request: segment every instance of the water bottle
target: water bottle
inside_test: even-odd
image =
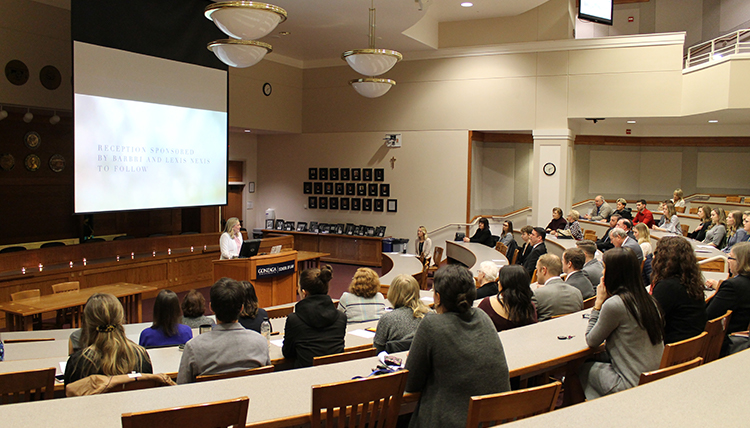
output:
[[[270,347],[271,326],[269,320],[266,316],[261,324],[260,331],[261,335],[266,338],[267,341]]]

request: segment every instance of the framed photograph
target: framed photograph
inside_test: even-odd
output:
[[[374,202],[374,211],[377,212],[383,212],[384,210],[384,203],[383,199],[375,199]]]
[[[319,226],[318,222],[316,222],[312,221],[311,223],[310,221],[310,232],[315,233],[319,233]]]
[[[361,170],[358,168],[352,168],[351,171],[351,180],[356,181],[360,181],[361,179]]]
[[[328,180],[328,169],[326,168],[318,168],[318,175],[320,180]]]
[[[375,236],[375,227],[371,226],[367,226],[365,235],[371,237]]]
[[[269,230],[273,230],[274,228],[274,220],[272,219],[267,219],[265,222],[265,229]]]
[[[301,232],[307,232],[307,222],[297,222],[296,231]]]
[[[338,210],[339,208],[339,198],[335,197],[330,197],[328,202],[329,208],[330,209],[334,210]]]
[[[319,179],[316,177],[318,176],[317,172],[317,168],[309,168],[308,179],[311,180],[315,180]]]
[[[313,196],[309,197],[308,198],[308,208],[311,209],[317,209],[317,197]]]
[[[365,211],[372,211],[372,199],[366,198],[362,200],[362,210]]]
[[[344,195],[344,183],[335,183],[335,194],[338,195]]]
[[[313,192],[313,183],[311,182],[304,182],[303,185],[303,190],[304,194],[312,194]]]
[[[387,212],[397,212],[397,200],[395,199],[388,199],[387,202]]]
[[[364,236],[366,232],[367,226],[365,225],[358,225],[357,227],[356,234],[360,236]]]
[[[329,233],[329,224],[325,223],[321,223],[319,227],[320,229],[320,233],[325,234]]]
[[[344,233],[344,229],[345,225],[341,223],[340,223],[336,225],[336,233],[338,234],[342,234]]]
[[[338,180],[339,178],[339,169],[337,168],[329,168],[329,179],[332,180]]]
[[[340,201],[339,206],[341,210],[349,210],[350,205],[349,204],[350,199],[346,197],[342,197],[339,201]]]
[[[346,183],[346,195],[350,196],[354,196],[356,194],[355,189],[355,183]]]
[[[293,221],[289,221],[284,223],[284,231],[293,231],[295,226],[295,224]]]
[[[326,197],[319,197],[318,200],[318,208],[321,209],[328,209],[328,198]]]
[[[373,170],[369,168],[367,168],[362,170],[362,177],[363,181],[372,181],[373,177],[372,172],[373,174]]]
[[[325,184],[324,182],[324,193],[327,195],[332,195],[334,192],[334,183],[330,182],[326,182]]]
[[[371,184],[368,184],[368,196],[373,197],[377,197],[378,195],[378,184],[373,183],[369,183]]]
[[[353,235],[361,235],[361,226],[359,225],[354,226]]]
[[[375,229],[375,235],[379,237],[384,237],[386,228],[385,226],[380,226]]]
[[[374,169],[374,180],[377,181],[381,182],[384,181],[384,169],[382,168],[378,168]]]
[[[380,197],[390,197],[390,185],[388,184],[380,184]]]
[[[367,196],[367,185],[364,183],[361,183],[357,184],[357,196]]]
[[[353,235],[355,225],[351,223],[347,223],[345,229],[345,234],[348,235]]]
[[[352,198],[351,201],[351,210],[356,211],[360,211],[361,207],[361,199],[359,198]]]
[[[340,179],[343,180],[348,181],[350,178],[350,172],[349,168],[340,168]]]
[[[283,230],[284,225],[285,223],[283,219],[277,219],[276,222],[275,229],[278,230]]]
[[[323,193],[323,183],[321,182],[315,182],[314,185],[314,194],[319,195]]]

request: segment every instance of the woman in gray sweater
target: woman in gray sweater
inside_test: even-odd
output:
[[[428,316],[419,324],[406,364],[409,374],[406,386],[407,392],[421,392],[419,403],[411,418],[409,427],[465,427],[470,397],[475,396],[510,391],[509,374],[502,344],[492,322],[485,312],[472,307],[476,291],[471,271],[459,265],[448,265],[439,269],[434,275],[434,299],[437,315]]]
[[[386,351],[390,353],[409,350],[410,346],[420,322],[430,310],[420,299],[419,285],[412,275],[401,274],[394,278],[388,290],[388,299],[393,306],[394,310],[384,313],[379,320],[373,343],[378,352]]]
[[[591,399],[637,386],[641,373],[658,369],[664,348],[663,341],[664,333],[663,322],[656,303],[641,284],[640,273],[640,266],[633,252],[623,248],[615,248],[606,252],[603,259],[605,267],[601,285],[597,289],[597,296],[589,321],[586,334],[586,340],[589,347],[596,348],[606,341],[606,352],[597,355],[596,361],[585,362],[578,371],[586,398]]]
[[[702,243],[711,245],[718,248],[722,248],[723,241],[726,234],[726,217],[723,209],[716,208],[711,211],[711,221],[712,223],[710,228],[706,233],[706,235]]]

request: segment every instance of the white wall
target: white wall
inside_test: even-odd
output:
[[[244,164],[243,179],[245,183],[243,190],[243,214],[242,218],[244,227],[251,233],[253,228],[262,227],[262,222],[257,221],[258,216],[257,198],[259,186],[257,175],[257,137],[255,134],[240,132],[229,132],[229,160],[234,161],[242,161]],[[250,182],[254,182],[256,187],[256,193],[249,193],[248,189]],[[251,203],[252,209],[247,205]]]

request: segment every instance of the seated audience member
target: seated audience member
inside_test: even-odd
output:
[[[727,245],[721,250],[727,254],[735,244],[742,242],[747,242],[750,238],[750,211],[747,211],[744,215],[737,211],[733,211],[727,218],[727,223],[733,232],[732,233],[727,241]]]
[[[419,226],[417,232],[417,238],[415,241],[415,254],[419,257],[424,260],[431,258],[432,254],[433,244],[431,240],[427,234],[427,230],[425,226]]]
[[[411,427],[465,427],[470,397],[475,396],[510,391],[509,374],[502,343],[489,317],[482,311],[472,307],[476,289],[470,271],[458,264],[442,266],[434,275],[434,300],[437,314],[426,317],[419,325],[406,362],[406,368],[409,372],[405,391],[422,393],[410,421]]]
[[[85,341],[81,344],[82,348],[71,355],[66,364],[64,375],[64,384],[66,385],[95,374],[111,376],[125,374],[133,372],[144,373],[153,373],[151,361],[147,352],[144,348],[127,339],[123,328],[124,312],[122,305],[116,297],[110,294],[96,293],[89,298],[84,309],[83,337]]]
[[[565,228],[551,232],[554,236],[572,238],[576,240],[583,240],[583,234],[582,230],[578,221],[579,217],[579,212],[575,210],[571,210],[567,217],[567,222]]]
[[[613,212],[612,208],[609,205],[604,199],[602,195],[596,196],[594,201],[595,205],[590,212],[590,213],[585,216],[586,219],[594,221],[608,221]]]
[[[617,225],[616,227],[620,228],[626,231],[627,235],[632,239],[637,240],[633,231],[633,225],[631,221],[626,219],[621,218],[617,221]]]
[[[707,319],[713,319],[724,315],[727,310],[733,310],[732,315],[727,329],[727,333],[746,331],[750,322],[750,242],[742,242],[734,245],[729,253],[728,262],[732,278],[720,282],[708,279],[706,285],[718,291],[708,302],[707,309]],[[726,340],[721,354],[726,355],[730,341]]]
[[[654,222],[653,213],[647,209],[647,204],[645,199],[641,199],[637,201],[636,206],[637,212],[633,220],[633,224],[643,223],[649,228],[653,227],[655,223]]]
[[[537,262],[540,256],[547,253],[547,249],[545,244],[546,232],[540,227],[535,227],[530,236],[530,241],[532,248],[528,256],[525,260],[523,265],[531,277],[533,277],[533,273],[536,268]]]
[[[652,263],[652,280],[654,284],[651,293],[660,306],[665,325],[665,343],[673,343],[693,337],[703,332],[707,321],[705,299],[703,289],[703,278],[697,263],[697,259],[690,243],[684,237],[666,236],[659,241]]]
[[[532,292],[530,288],[530,277],[522,266],[504,266],[500,271],[499,276],[500,290],[497,295],[484,298],[477,307],[487,313],[498,331],[508,330],[537,322],[536,310],[532,302]]]
[[[385,310],[385,300],[383,296],[380,292],[380,283],[378,275],[372,269],[366,268],[358,268],[349,287],[349,291],[343,293],[339,301],[338,310],[346,314],[348,322],[361,322],[378,320]]]
[[[194,289],[189,291],[187,295],[183,299],[182,306],[182,324],[184,324],[191,328],[198,328],[203,325],[214,325],[215,321],[211,318],[205,316],[205,297],[198,291]]]
[[[706,233],[706,235],[702,243],[710,245],[714,247],[721,248],[726,234],[726,220],[724,210],[719,208],[716,208],[711,211],[711,217],[712,225]]]
[[[597,249],[595,242],[588,240],[584,240],[576,243],[577,247],[584,251],[585,261],[582,271],[586,277],[590,280],[595,289],[599,284],[603,273],[603,266],[600,260],[596,259],[595,257]]]
[[[583,309],[583,300],[581,292],[576,288],[563,282],[560,276],[562,272],[562,265],[559,257],[552,254],[545,254],[540,257],[537,263],[537,278],[539,286],[533,293],[532,300],[535,304],[537,311],[538,320],[543,321],[549,319],[554,316],[572,313]]]
[[[533,226],[527,225],[521,228],[521,238],[524,242],[523,246],[516,261],[516,264],[523,265],[525,260],[531,252],[533,246],[530,242]]]
[[[500,241],[503,244],[507,247],[509,247],[512,240],[514,240],[513,233],[513,225],[512,221],[503,221],[503,226]]]
[[[644,257],[645,257],[652,253],[653,249],[652,244],[650,238],[650,232],[648,228],[645,223],[639,223],[635,225],[634,232],[635,237],[637,241],[641,248]]]
[[[243,241],[243,237],[241,233],[241,225],[239,219],[235,217],[232,217],[227,220],[224,231],[220,237],[220,248],[221,254],[220,259],[230,259],[238,257]]]
[[[676,189],[673,193],[673,197],[671,201],[675,207],[680,207],[684,208],[686,204],[686,202],[683,197],[683,190],[681,189]]]
[[[616,227],[618,222],[620,219],[619,215],[614,214],[610,217],[609,224],[609,229],[605,232],[603,236],[596,241],[596,246],[599,251],[603,252],[614,247],[612,243],[609,238],[609,233]]]
[[[626,231],[618,227],[610,232],[610,239],[616,248],[627,248],[633,251],[637,258],[640,264],[643,260],[643,253],[640,246],[638,242],[628,236]]]
[[[306,269],[299,276],[300,295],[303,299],[295,305],[295,311],[288,316],[285,326],[285,333],[282,351],[285,358],[295,358],[295,368],[312,366],[313,357],[344,352],[344,337],[346,332],[347,316],[337,309],[328,293],[329,283],[332,277],[332,268],[327,265],[321,268]]]
[[[494,247],[495,243],[492,237],[492,233],[491,233],[488,220],[485,218],[480,218],[478,221],[478,228],[474,234],[471,238],[466,237],[462,240],[465,242],[480,243],[490,247]]]
[[[563,253],[562,264],[562,270],[566,274],[565,283],[578,289],[581,293],[584,300],[589,298],[595,296],[595,291],[593,285],[586,275],[582,271],[586,259],[583,251],[579,248],[569,248]]]
[[[260,333],[261,325],[268,315],[264,308],[258,308],[258,299],[253,285],[247,281],[242,281],[241,283],[245,296],[242,310],[239,315],[239,322],[243,327]]]
[[[583,364],[578,371],[585,396],[589,400],[634,387],[638,384],[641,373],[659,369],[664,347],[662,321],[656,302],[646,291],[641,282],[639,273],[640,267],[638,261],[631,252],[621,249],[612,249],[604,254],[605,271],[601,286],[597,290],[597,298],[590,316],[586,333],[586,341],[589,347],[596,348],[605,343],[606,352],[597,355],[591,360]]]
[[[155,300],[153,310],[153,322],[152,326],[143,330],[140,335],[139,344],[144,347],[157,347],[183,344],[192,338],[192,330],[189,326],[180,323],[182,317],[182,313],[178,296],[172,290],[161,290]]]
[[[616,201],[616,208],[612,214],[618,214],[622,219],[632,220],[632,210],[626,206],[628,202],[623,198],[618,198]]]
[[[411,275],[402,274],[393,279],[388,292],[388,298],[394,309],[383,314],[378,322],[376,333],[372,342],[378,352],[386,351],[390,353],[409,350],[419,324],[431,310],[420,300],[420,291],[418,283]]]
[[[664,202],[662,209],[663,216],[657,226],[652,227],[652,229],[665,231],[679,235],[682,235],[682,231],[679,219],[676,213],[674,205],[670,202]]]
[[[213,285],[210,290],[210,304],[218,323],[210,331],[197,336],[186,344],[181,358],[177,380],[177,384],[182,384],[194,382],[197,376],[244,370],[270,365],[270,360],[267,340],[257,332],[245,329],[238,322],[238,318],[243,306],[246,294],[241,283],[234,280],[226,280],[222,278]]]
[[[557,231],[559,229],[564,229],[568,221],[563,217],[563,210],[559,207],[555,207],[552,211],[552,219],[549,223],[545,229],[545,231],[549,233],[553,231]]]
[[[711,226],[711,209],[709,205],[704,205],[700,207],[699,206],[697,214],[701,222],[694,231],[687,234],[687,237],[694,239],[698,241],[704,241],[706,233]]]
[[[477,274],[476,280],[477,286],[477,292],[476,299],[482,299],[488,296],[492,296],[498,294],[498,285],[497,281],[499,269],[495,263],[491,261],[485,261],[480,264],[480,268]]]

